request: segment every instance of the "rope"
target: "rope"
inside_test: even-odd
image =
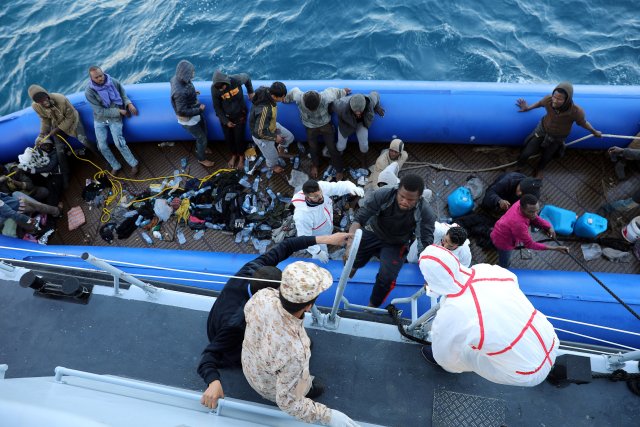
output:
[[[107,208],[115,202],[118,204],[124,199],[122,181],[134,182],[139,183],[169,179],[176,177],[184,177],[188,179],[193,179],[194,177],[188,174],[181,173],[181,174],[141,179],[119,177],[115,176],[109,171],[105,170],[90,160],[79,156],[77,154],[69,142],[61,135],[57,134],[56,136],[62,139],[71,151],[75,158],[85,162],[89,163],[99,171],[93,177],[95,181],[106,176],[112,187],[112,195],[107,198],[102,209],[102,214],[100,219],[103,224],[110,221],[111,209]],[[128,203],[127,207],[135,203],[141,202],[155,198],[167,191],[179,188],[177,185],[173,187],[167,187],[158,193],[142,199],[135,199]],[[198,178],[200,182],[198,188],[202,187],[203,183],[220,173],[234,170],[232,169],[220,169],[202,178]],[[46,139],[51,135],[47,135],[44,139]]]
[[[516,161],[493,167],[481,169],[460,169],[450,168],[438,163],[420,162],[407,162],[404,164],[421,164],[418,166],[413,166],[401,169],[404,171],[419,169],[427,166],[437,170],[443,171],[467,173],[489,172],[509,167],[514,165],[518,162]],[[565,144],[566,148],[570,146],[595,136],[592,133],[585,136],[574,140]],[[609,134],[603,134],[602,137],[624,139],[637,139],[637,136],[629,136]],[[532,156],[530,158],[535,158],[540,156],[540,153]]]
[[[392,318],[393,322],[397,327],[400,334],[404,337],[412,341],[419,343],[423,345],[431,345],[432,343],[428,341],[421,339],[407,333],[400,319],[399,314],[399,310],[393,304],[389,304],[386,308],[389,314]]]
[[[575,257],[571,252],[566,253],[571,257],[573,261],[592,277],[598,284],[621,304],[633,315],[640,321],[640,316],[628,305],[612,291],[591,272],[582,262]],[[558,246],[561,246],[560,242],[556,238],[552,238]]]
[[[624,381],[626,382],[627,386],[631,392],[640,397],[640,373],[629,373],[622,369],[618,369],[609,374],[592,373],[592,378],[597,379],[608,379],[613,382]]]

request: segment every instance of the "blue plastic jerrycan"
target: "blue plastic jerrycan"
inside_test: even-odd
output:
[[[545,205],[540,213],[540,217],[550,222],[558,235],[571,235],[573,232],[577,217],[575,212],[552,205]]]
[[[468,188],[464,187],[459,187],[451,193],[447,198],[448,208],[451,217],[459,217],[465,215],[469,213],[473,210],[474,203],[473,198]]]
[[[587,238],[593,238],[607,230],[608,223],[607,219],[596,214],[587,212],[578,218],[574,227],[575,236]]]

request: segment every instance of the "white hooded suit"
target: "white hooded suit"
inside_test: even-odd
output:
[[[432,347],[434,359],[447,371],[456,373],[472,371],[490,381],[504,385],[534,386],[544,381],[555,361],[559,342],[553,327],[544,315],[536,310],[519,288],[517,277],[511,272],[496,265],[478,264],[470,268],[464,267],[451,252],[440,246],[431,245],[420,254],[419,266],[431,292],[442,296],[441,305],[432,324]]]

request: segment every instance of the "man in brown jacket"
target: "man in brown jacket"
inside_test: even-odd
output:
[[[60,140],[55,136],[60,135],[66,139],[71,136],[77,139],[87,148],[100,158],[100,156],[96,145],[88,140],[83,126],[78,113],[69,100],[63,94],[47,92],[44,88],[38,85],[31,85],[28,89],[29,97],[33,100],[32,107],[40,119],[40,131],[35,143],[38,143],[48,135],[52,137],[54,141],[64,179],[64,186],[66,187],[68,183],[69,168],[66,155],[66,144]]]
[[[603,133],[594,129],[590,123],[586,120],[584,110],[573,102],[573,85],[568,82],[562,82],[556,86],[551,94],[544,97],[539,101],[529,106],[523,98],[518,99],[516,105],[520,108],[520,112],[526,112],[540,107],[544,107],[546,114],[531,134],[525,139],[524,147],[517,161],[517,167],[522,167],[532,155],[541,152],[541,158],[534,173],[537,178],[542,178],[544,168],[556,154],[562,155],[565,141],[570,132],[574,122],[587,130],[597,137],[601,137]]]

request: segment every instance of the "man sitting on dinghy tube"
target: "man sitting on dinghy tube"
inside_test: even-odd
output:
[[[453,253],[441,246],[431,245],[420,254],[419,266],[427,286],[427,292],[432,296],[440,296],[440,307],[433,321],[431,332],[432,345],[422,347],[422,354],[429,363],[440,366],[450,373],[473,372],[492,382],[500,384],[533,387],[544,381],[555,363],[559,342],[553,327],[544,315],[535,309],[519,287],[517,276],[508,270],[496,265],[477,264],[470,268],[463,266]]]
[[[210,311],[207,324],[207,333],[210,343],[204,350],[197,371],[208,386],[201,399],[201,403],[210,408],[217,408],[218,398],[225,398],[220,379],[219,368],[236,367],[241,366],[241,352],[245,329],[244,307],[248,300],[259,290],[268,287],[279,288],[282,272],[276,266],[296,252],[307,248],[312,245],[325,244],[341,246],[347,243],[348,233],[336,233],[331,235],[321,236],[304,236],[288,238],[251,262],[246,264],[227,282]]]

